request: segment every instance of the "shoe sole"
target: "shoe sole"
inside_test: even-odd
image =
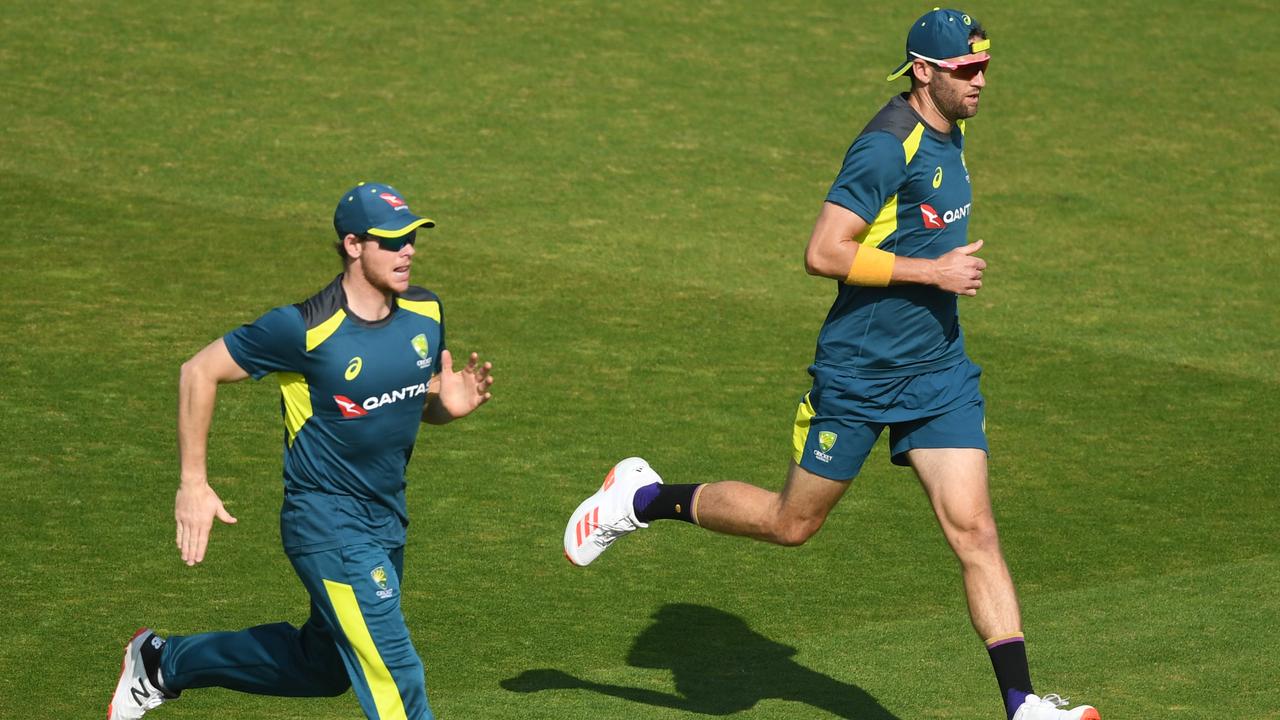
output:
[[[129,659],[132,643],[140,636],[149,631],[147,627],[143,627],[138,629],[125,645],[124,651],[121,664],[121,671],[117,681],[117,685],[107,711],[107,720],[112,720],[116,698],[120,691],[121,683],[124,679],[129,663]]]

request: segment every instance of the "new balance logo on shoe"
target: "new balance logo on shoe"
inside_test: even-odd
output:
[[[130,691],[131,696],[135,704],[141,707],[145,705],[145,701],[149,699],[151,694],[146,687],[145,680],[141,678],[137,678],[136,687],[132,687]]]

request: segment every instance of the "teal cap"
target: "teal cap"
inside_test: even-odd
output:
[[[399,192],[389,185],[363,182],[345,193],[339,202],[334,214],[334,228],[340,240],[348,234],[361,236],[368,235],[385,238],[398,238],[415,230],[419,227],[435,227],[434,221],[413,214]]]
[[[989,60],[986,50],[991,46],[988,39],[975,39],[971,44],[970,36],[973,32],[982,30],[982,26],[977,20],[960,10],[935,8],[916,20],[909,31],[906,42],[906,57],[903,63],[888,76],[886,80],[893,80],[904,75],[914,60],[918,58],[952,69],[959,66]],[[964,57],[962,60],[947,60]]]

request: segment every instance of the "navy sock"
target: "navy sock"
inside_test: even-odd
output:
[[[1033,693],[1025,647],[1025,642],[1022,634],[1017,634],[1009,637],[987,641],[987,647],[1008,717],[1012,717],[1027,695]]]
[[[179,694],[171,692],[161,684],[159,676],[160,657],[167,642],[168,641],[152,633],[138,649],[141,657],[144,670],[150,681],[168,699],[176,698]]]
[[[693,514],[693,498],[700,484],[672,485],[654,483],[638,489],[633,498],[633,506],[637,519],[645,523],[660,519],[674,519],[696,524]]]

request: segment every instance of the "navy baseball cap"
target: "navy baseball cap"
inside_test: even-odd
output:
[[[421,227],[435,227],[434,221],[413,214],[399,192],[389,185],[363,182],[345,193],[339,202],[334,214],[334,227],[340,240],[348,234],[367,235],[384,238],[399,238]]]
[[[905,75],[914,60],[918,58],[952,70],[960,66],[989,60],[990,40],[980,38],[970,42],[970,34],[983,29],[978,21],[960,10],[935,8],[915,21],[908,34],[906,42],[906,60],[886,78],[891,81]]]

